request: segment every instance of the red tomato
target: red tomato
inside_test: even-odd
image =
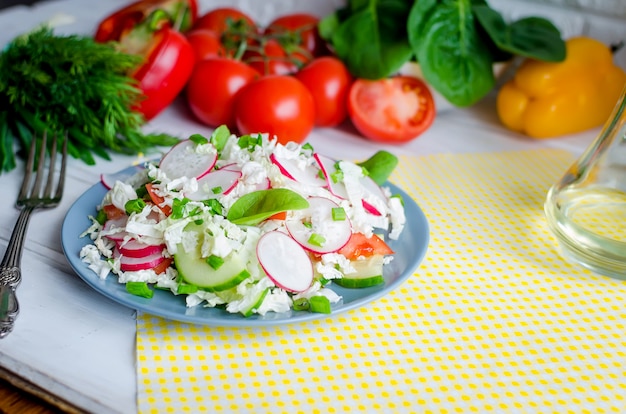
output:
[[[350,90],[348,102],[348,111],[352,122],[358,131],[366,137],[375,141],[390,143],[401,143],[409,141],[415,138],[425,131],[433,122],[436,112],[433,98],[427,85],[418,78],[407,76],[398,76],[375,81],[359,79],[354,82]]]
[[[125,211],[121,210],[114,205],[112,204],[105,204],[102,208],[102,209],[106,215],[108,221],[109,220],[114,220],[126,215]]]
[[[233,129],[235,128],[234,109],[234,99],[236,94],[245,86],[260,75],[257,71],[240,61],[224,57],[212,57],[197,63],[187,85],[186,92],[187,101],[192,112],[201,122],[214,127],[224,124]]]
[[[315,102],[316,118],[316,125],[328,127],[337,125],[343,121],[347,115],[347,99],[352,81],[352,77],[347,68],[342,61],[334,57],[326,56],[314,60],[294,75],[307,87],[311,93]]]
[[[235,121],[240,134],[268,133],[271,137],[276,136],[279,142],[283,144],[292,141],[302,143],[313,128],[315,119],[315,106],[312,96],[305,86],[294,77],[274,75],[261,78],[251,83],[241,90],[235,100]]]
[[[156,10],[161,10],[165,11],[167,16],[171,16],[169,23],[174,29],[183,32],[188,30],[196,21],[198,17],[198,8],[196,0],[139,0],[114,12],[99,23],[94,38],[97,42],[118,41],[126,32],[131,30],[138,24],[142,22]]]
[[[192,72],[195,62],[195,58],[193,50],[183,34],[167,27],[154,33],[151,38],[144,55],[145,63],[130,75],[139,82],[139,87],[142,91],[145,98],[139,102],[136,109],[144,115],[148,120],[154,117],[169,105],[183,89]]]
[[[161,205],[164,203],[165,199],[157,194],[153,187],[153,183],[149,183],[145,185],[145,186],[149,196],[153,203],[167,216],[171,215],[172,210],[169,205]]]
[[[318,31],[319,18],[313,15],[302,13],[281,16],[271,22],[265,30],[265,34],[278,35],[276,34],[286,33],[290,36],[295,35],[295,46],[301,48],[299,52],[296,50],[287,50],[287,52],[295,52],[294,56],[298,58],[304,65],[313,58],[326,54],[326,46]]]
[[[218,35],[214,31],[203,29],[196,29],[186,34],[187,39],[194,51],[197,61],[203,60],[209,57],[220,56],[225,56],[226,53]]]
[[[362,233],[353,233],[347,244],[338,251],[338,253],[344,255],[350,260],[356,260],[359,256],[369,257],[375,255],[388,255],[394,253],[392,249],[378,236],[375,234],[368,238]]]
[[[293,59],[290,59],[283,48],[276,40],[270,39],[263,45],[256,46],[252,45],[249,47],[249,51],[244,54],[243,59],[246,63],[263,75],[285,75],[294,73],[299,69]]]
[[[151,269],[157,274],[163,274],[172,263],[173,262],[173,258],[164,258],[164,260],[154,267]]]
[[[220,35],[226,31],[229,27],[229,25],[238,24],[244,24],[253,31],[256,31],[256,24],[252,19],[244,13],[234,8],[225,7],[214,9],[203,15],[198,19],[193,29],[205,29],[212,30]]]

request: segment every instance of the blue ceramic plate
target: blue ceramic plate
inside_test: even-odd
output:
[[[396,253],[393,260],[384,267],[385,284],[361,289],[347,289],[334,284],[330,287],[344,299],[333,306],[331,315],[301,311],[292,311],[284,313],[268,313],[264,316],[256,315],[246,318],[239,314],[231,314],[220,308],[206,308],[201,305],[191,308],[186,307],[184,295],[176,296],[167,291],[155,290],[154,298],[148,299],[127,293],[125,285],[117,282],[117,278],[112,274],[102,280],[81,261],[79,254],[82,247],[90,243],[89,237],[79,237],[90,225],[89,215],[96,216],[96,206],[100,204],[107,190],[102,183],[93,186],[77,199],[67,213],[62,226],[62,245],[68,261],[79,276],[95,290],[116,302],[136,310],[168,319],[211,326],[265,326],[300,322],[323,318],[360,307],[385,295],[398,287],[411,276],[425,256],[429,240],[429,229],[426,217],[414,200],[396,186],[388,184],[392,192],[401,194],[404,200],[407,223],[399,239],[390,241],[389,245]],[[135,167],[130,167],[118,174],[131,173]]]

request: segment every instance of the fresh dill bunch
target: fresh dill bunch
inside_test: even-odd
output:
[[[68,153],[90,165],[95,164],[94,154],[109,160],[107,150],[128,154],[143,152],[154,146],[168,146],[177,142],[177,138],[164,134],[143,134],[141,128],[145,122],[143,115],[131,108],[143,97],[137,83],[127,74],[141,63],[141,57],[120,52],[111,44],[101,44],[89,37],[75,35],[63,36],[55,35],[50,28],[43,27],[14,39],[0,55],[0,173],[15,168],[14,140],[18,140],[23,148],[27,148],[33,136],[42,137],[44,129],[48,131],[48,137],[55,133],[60,137],[66,131],[69,137]]]

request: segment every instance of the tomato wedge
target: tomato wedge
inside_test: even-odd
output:
[[[428,86],[420,79],[409,76],[398,76],[377,80],[371,80],[359,79],[354,82],[350,90],[348,101],[348,113],[353,124],[360,133],[371,140],[387,143],[403,143],[412,140],[428,129],[434,120],[436,112],[434,100]]]
[[[155,205],[168,217],[172,212],[172,208],[168,205],[163,205],[165,199],[157,194],[154,188],[152,183],[146,184],[146,189],[150,198]]]
[[[353,233],[347,244],[338,251],[338,253],[343,255],[350,260],[356,260],[359,256],[370,257],[374,255],[387,255],[395,253],[380,237],[375,234],[368,238],[362,233]]]

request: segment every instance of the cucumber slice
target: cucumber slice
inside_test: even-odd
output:
[[[342,278],[332,279],[335,283],[343,287],[350,288],[364,288],[379,285],[384,283],[383,270],[384,256],[380,255],[375,255],[363,260],[356,260],[351,262],[352,266],[356,269],[356,273],[345,274]]]
[[[271,288],[266,288],[259,291],[257,297],[252,300],[250,306],[240,309],[240,313],[245,317],[249,317],[253,315],[255,310],[259,308],[263,302],[268,293]]]
[[[194,251],[184,251],[182,244],[178,245],[177,252],[174,256],[174,261],[179,274],[185,282],[195,285],[202,289],[212,292],[216,292],[225,290],[234,287],[250,276],[250,272],[247,270],[246,261],[242,255],[234,252],[224,258],[224,262],[219,268],[215,269],[207,263],[206,258],[202,257],[201,252],[201,247],[202,241],[200,240]],[[185,230],[194,231],[194,227],[200,227],[192,223]]]

